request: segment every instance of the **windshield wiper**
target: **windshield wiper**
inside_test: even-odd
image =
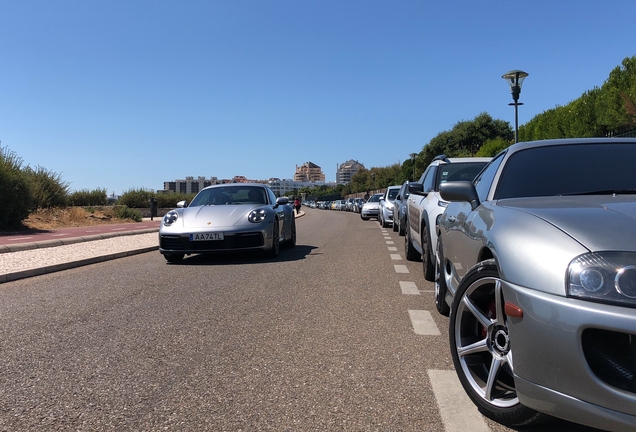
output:
[[[608,195],[631,194],[636,194],[636,189],[606,189],[602,190],[584,191],[559,194],[559,196],[566,196],[587,195]]]

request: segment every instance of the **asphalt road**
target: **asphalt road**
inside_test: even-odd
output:
[[[373,221],[363,222],[356,213],[310,210],[298,221],[298,246],[282,250],[278,258],[270,261],[260,256],[188,257],[181,264],[169,265],[157,251],[3,284],[0,293],[0,430],[155,431],[247,431],[260,430],[293,431],[341,430],[354,431],[412,431],[511,430],[482,418],[471,404],[455,398],[464,393],[452,379],[454,375],[446,333],[448,320],[435,313],[431,284],[424,281],[420,263],[404,261],[403,238]],[[591,430],[560,422],[537,430]]]

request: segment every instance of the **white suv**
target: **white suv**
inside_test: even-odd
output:
[[[460,180],[471,181],[492,158],[448,158],[444,155],[439,155],[429,165],[418,182],[409,183],[408,187],[410,194],[407,201],[405,240],[405,254],[407,260],[416,261],[422,259],[425,280],[434,281],[437,234],[436,224],[449,203],[441,199],[439,192],[439,185],[447,181],[455,181]]]

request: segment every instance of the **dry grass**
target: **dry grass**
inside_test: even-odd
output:
[[[98,225],[134,222],[134,220],[113,218],[111,210],[99,210],[89,211],[81,207],[64,208],[42,209],[30,215],[23,223],[26,228],[38,230],[43,230],[72,227],[93,226]]]

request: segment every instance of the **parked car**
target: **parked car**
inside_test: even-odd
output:
[[[185,201],[177,202],[177,209],[171,210],[164,216],[159,231],[159,250],[168,262],[177,262],[182,260],[184,255],[233,251],[261,250],[271,257],[278,256],[281,242],[293,247],[296,242],[296,226],[293,210],[287,197],[277,198],[267,185],[253,183],[211,185],[201,190],[188,205]]]
[[[345,210],[349,212],[353,211],[354,202],[354,198],[348,198],[345,202]]]
[[[353,211],[356,213],[360,213],[363,205],[365,202],[364,198],[357,198],[354,200]]]
[[[466,392],[483,413],[494,420],[511,426],[532,424],[547,414],[600,429],[616,431],[636,430],[636,223],[636,139],[622,138],[550,140],[514,144],[496,156],[474,181],[449,181],[440,186],[441,197],[450,203],[439,221],[438,234],[435,297],[438,310],[449,317],[450,346],[456,371]]]
[[[410,194],[408,187],[409,181],[405,181],[401,187],[394,201],[393,216],[393,231],[398,233],[401,236],[405,235],[406,217],[407,201]]]
[[[424,276],[426,280],[433,281],[434,276],[435,248],[437,236],[435,227],[439,218],[449,203],[441,199],[439,192],[440,185],[445,182],[459,180],[472,181],[475,177],[492,158],[448,158],[444,155],[439,155],[431,162],[417,183],[412,183],[408,186],[410,194],[407,203],[407,221],[405,235],[405,255],[407,260],[416,261],[422,259]]]
[[[395,198],[399,192],[400,186],[389,186],[383,196],[380,200],[379,207],[379,221],[382,227],[387,227],[393,224],[393,212],[394,202]]]
[[[379,208],[379,204],[380,198],[384,195],[381,193],[375,194],[370,197],[368,201],[363,204],[360,215],[362,220],[368,220],[371,218],[378,218]]]

